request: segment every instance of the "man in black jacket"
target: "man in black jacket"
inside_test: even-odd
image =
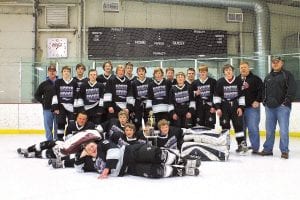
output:
[[[240,75],[237,77],[242,80],[243,86],[242,84],[242,89],[244,92],[245,98],[244,121],[244,126],[245,136],[248,128],[248,132],[253,154],[257,154],[259,152],[260,142],[259,128],[260,118],[260,103],[262,100],[262,96],[263,84],[262,80],[251,72],[248,62],[241,62],[240,65]]]
[[[266,76],[264,81],[263,102],[265,106],[266,116],[266,140],[263,146],[264,148],[260,154],[264,156],[272,156],[275,137],[275,132],[277,120],[280,128],[280,144],[281,158],[288,159],[289,155],[289,121],[291,109],[291,103],[294,99],[296,94],[296,83],[292,73],[288,71],[283,68],[284,63],[281,57],[272,57],[272,69],[270,73]]]
[[[48,75],[47,80],[46,80],[40,84],[36,91],[34,96],[37,101],[41,103],[42,103],[43,109],[44,126],[46,134],[46,140],[49,141],[55,140],[57,136],[57,126],[56,119],[54,113],[51,112],[51,108],[52,98],[54,96],[55,92],[54,85],[57,78],[56,67],[55,65],[51,64],[48,68]]]

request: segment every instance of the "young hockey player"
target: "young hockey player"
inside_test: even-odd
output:
[[[195,80],[195,69],[192,67],[191,67],[187,69],[187,77],[185,83],[186,84],[190,86],[191,88],[192,86],[192,85]]]
[[[125,65],[125,75],[126,79],[127,79],[131,82],[135,80],[137,78],[134,74],[133,76],[133,64],[131,62],[127,62]]]
[[[128,113],[124,110],[121,110],[118,114],[118,119],[111,119],[97,126],[97,130],[104,133],[105,139],[108,139],[112,141],[116,144],[118,144],[119,137],[124,134],[124,128],[126,123],[128,123],[129,117]]]
[[[95,129],[96,125],[93,122],[89,121],[88,120],[88,116],[86,112],[82,111],[77,114],[76,119],[75,121],[71,121],[68,125],[66,129],[66,133],[65,140],[70,137],[81,131],[91,129]]]
[[[148,99],[146,104],[146,108],[148,109],[152,109],[156,121],[158,121],[162,119],[168,119],[168,110],[169,92],[171,88],[171,82],[163,78],[163,71],[160,67],[156,67],[158,68],[155,68],[153,74],[154,80],[149,84],[148,91]]]
[[[57,121],[58,127],[57,134],[58,140],[63,140],[64,133],[65,129],[65,125],[67,124],[67,119],[69,123],[69,121],[74,120],[74,101],[75,103],[77,97],[77,93],[76,90],[78,86],[76,81],[72,78],[71,77],[71,68],[68,66],[64,66],[62,69],[62,79],[58,79],[55,83],[55,94],[52,99],[52,108],[53,112],[57,115]]]
[[[146,139],[144,136],[141,132],[136,132],[136,128],[134,124],[130,123],[126,123],[124,127],[124,133],[120,133],[120,132],[114,134],[119,134],[118,146],[128,145],[137,144],[144,143],[142,144],[146,143]],[[117,135],[115,135],[115,138],[118,137]]]
[[[245,137],[243,129],[243,111],[245,104],[245,98],[242,91],[242,83],[241,79],[236,78],[233,73],[234,68],[230,64],[226,64],[223,68],[224,77],[218,80],[216,86],[214,99],[214,103],[217,110],[217,114],[220,118],[220,124],[222,127],[222,129],[230,129],[230,121],[231,119],[235,132],[236,139],[238,144],[238,148],[236,151],[239,153],[244,154],[248,149],[245,141]]]
[[[116,76],[112,78],[107,82],[106,89],[104,96],[104,100],[107,105],[108,109],[108,118],[115,117],[117,117],[118,112],[124,109],[129,113],[133,106],[134,100],[132,96],[131,83],[130,81],[126,79],[124,75],[125,71],[125,69],[123,65],[118,65],[116,69]]]
[[[201,65],[199,68],[199,73],[200,75],[199,79],[195,80],[192,86],[192,89],[194,92],[196,104],[196,124],[207,127],[214,128],[215,126],[216,120],[215,109],[213,103],[213,96],[215,88],[216,82],[216,80],[210,77],[208,77],[208,67],[205,65]]]
[[[170,66],[166,68],[165,72],[166,76],[166,80],[170,81],[172,85],[176,85],[177,83],[175,77],[174,79],[175,73],[174,67]]]
[[[85,110],[85,111],[88,115],[89,120],[98,125],[99,124],[103,122],[102,119],[102,115],[104,111],[103,94],[104,96],[104,86],[102,83],[98,83],[96,80],[97,76],[97,72],[95,69],[91,69],[88,73],[89,79],[88,81],[82,84],[78,95],[77,106],[81,110]]]
[[[106,61],[105,63],[104,61],[102,68],[103,66],[103,72],[104,70],[103,74],[99,75],[97,78],[97,82],[102,83],[105,87],[109,79],[110,79],[115,76],[112,74],[113,66],[111,62],[112,61]]]
[[[80,88],[83,83],[88,81],[88,77],[87,79],[84,75],[85,70],[86,72],[86,68],[84,64],[80,63],[78,65],[77,63],[75,70],[76,68],[76,75],[77,76],[73,77],[75,81],[76,81],[78,86],[77,91],[78,93],[80,89]]]
[[[185,84],[185,74],[182,72],[180,72],[176,74],[176,80],[177,84],[172,86],[172,87],[169,94],[169,105],[168,110],[170,114],[171,124],[176,127],[183,128],[187,128],[192,127],[192,116],[194,113],[195,109],[195,105],[194,96],[192,91],[189,86]]]
[[[142,120],[143,118],[146,122],[149,114],[147,109],[146,108],[146,101],[148,97],[148,87],[151,80],[151,79],[146,77],[146,68],[143,66],[138,66],[137,71],[138,77],[134,80],[132,82],[132,90],[133,98],[135,99],[134,103],[133,112],[134,118],[133,122],[138,130],[141,126],[142,124]]]
[[[176,149],[180,150],[183,142],[183,129],[176,127],[174,127],[170,126],[168,121],[164,119],[163,119],[158,122],[158,126],[159,132],[157,139],[157,146],[159,147],[163,147],[167,148]]]
[[[162,149],[158,147],[145,144],[140,144],[126,145],[119,148],[113,143],[107,140],[97,142],[90,142],[83,146],[82,151],[76,155],[75,167],[82,172],[96,172],[100,173],[99,179],[109,178],[107,176],[122,176],[126,174],[151,178],[158,178],[189,175],[196,176],[199,174],[200,159],[194,159],[186,160],[184,165],[176,165],[179,159],[178,152],[168,149]]]

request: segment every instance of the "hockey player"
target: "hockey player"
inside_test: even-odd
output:
[[[104,61],[102,68],[103,66],[103,72],[104,70],[103,74],[99,75],[97,78],[97,82],[102,83],[105,87],[109,79],[110,79],[115,76],[112,74],[113,66],[111,62],[112,61],[106,61],[105,63]]]
[[[169,94],[169,105],[168,109],[170,116],[171,120],[171,124],[175,126],[175,127],[184,128],[188,128],[192,126],[192,115],[194,115],[195,109],[195,104],[193,92],[189,86],[185,84],[185,74],[182,72],[180,72],[176,74],[176,80],[177,84],[172,86],[172,87]]]
[[[170,81],[172,85],[176,85],[177,83],[175,77],[174,79],[175,73],[174,67],[170,66],[168,67],[167,67],[165,71],[166,75],[166,80]]]
[[[134,124],[130,123],[126,123],[124,127],[124,133],[120,133],[120,132],[113,134],[117,134],[120,136],[115,135],[114,137],[116,140],[118,136],[119,137],[118,141],[118,145],[120,146],[127,145],[140,144],[140,143],[144,144],[146,143],[146,139],[142,133],[140,132],[136,132],[136,129]]]
[[[65,128],[66,123],[72,120],[74,120],[74,101],[75,103],[77,97],[77,93],[76,90],[78,86],[76,81],[72,78],[71,77],[71,68],[68,66],[64,66],[62,69],[62,79],[58,79],[55,83],[55,94],[52,99],[52,109],[57,116],[57,120],[58,128],[57,134],[58,140],[63,140],[63,139]]]
[[[124,109],[129,113],[133,106],[134,100],[132,96],[131,83],[130,81],[126,79],[124,75],[125,71],[125,69],[123,65],[118,65],[116,69],[116,76],[112,78],[107,82],[106,89],[104,96],[104,100],[106,105],[107,105],[108,111],[108,118],[115,117],[117,117],[118,112]]]
[[[103,87],[106,88],[106,83],[107,85],[108,80],[114,77],[112,70],[113,70],[113,66],[111,62],[112,61],[108,61],[104,62],[102,66],[103,68],[103,74],[99,75],[96,80],[97,80],[97,82],[101,83],[105,86]],[[104,111],[102,115],[102,120],[103,122],[107,120],[107,109],[104,109]]]
[[[216,82],[216,80],[210,77],[208,77],[208,67],[205,65],[201,65],[199,68],[199,72],[200,76],[199,79],[195,80],[192,86],[192,89],[194,92],[196,104],[196,124],[208,127],[213,128],[215,127],[216,119],[215,110],[213,102],[213,96],[215,88]]]
[[[93,123],[97,125],[103,122],[102,117],[104,110],[103,96],[104,94],[104,86],[102,83],[98,83],[96,80],[97,76],[97,72],[95,69],[91,69],[88,73],[89,79],[88,81],[82,84],[78,95],[77,107],[79,107],[79,110],[85,110],[85,111],[88,115],[89,120],[93,122]]]
[[[158,126],[159,132],[157,139],[157,146],[159,147],[163,147],[167,148],[176,149],[180,150],[183,142],[183,131],[181,128],[175,127],[170,126],[168,121],[164,119],[163,119],[158,122]]]
[[[118,144],[118,139],[119,141],[120,135],[124,135],[124,128],[126,123],[128,123],[129,117],[128,113],[124,110],[121,110],[118,114],[118,119],[112,119],[105,122],[100,125],[97,126],[96,129],[103,133],[104,133],[105,139],[108,139],[112,141],[116,144]]]
[[[146,108],[146,101],[148,97],[148,87],[151,80],[151,79],[146,77],[146,68],[143,66],[138,66],[137,71],[138,77],[134,80],[132,82],[132,91],[133,97],[135,101],[134,102],[133,112],[134,118],[133,122],[138,130],[141,126],[142,120],[143,118],[145,122],[146,121],[149,114],[147,109]]]
[[[53,147],[57,145],[61,146],[65,142],[61,141],[44,141],[37,144],[32,145],[27,148],[18,148],[17,151],[20,155],[22,155],[26,158],[34,158],[32,157],[39,158],[57,158],[58,153],[53,151]],[[78,133],[83,131],[86,130],[94,130],[95,126],[92,122],[88,122],[86,113],[82,112],[79,112],[76,118],[76,121],[71,121],[73,122],[69,123],[66,129],[66,136],[65,141],[66,141]]]
[[[157,122],[158,120],[164,119],[168,120],[168,110],[169,92],[171,88],[171,82],[163,78],[163,71],[160,67],[156,67],[158,68],[155,68],[153,74],[154,80],[149,84],[148,91],[148,99],[146,104],[146,108],[148,109],[152,109],[154,116]]]
[[[234,68],[230,64],[226,64],[223,68],[224,77],[218,80],[216,86],[214,98],[214,103],[217,110],[217,114],[220,118],[220,124],[223,129],[230,129],[230,121],[231,119],[235,132],[236,139],[238,144],[238,148],[236,151],[239,153],[244,154],[248,149],[245,141],[245,137],[243,129],[243,111],[245,104],[245,98],[242,91],[242,83],[241,79],[236,78],[233,73]]]
[[[189,85],[191,87],[193,83],[195,80],[195,69],[191,67],[187,69],[187,80],[186,78],[185,84]]]
[[[78,86],[77,91],[78,93],[80,89],[80,88],[83,83],[88,81],[88,80],[85,76],[84,78],[84,73],[86,70],[86,68],[84,64],[80,63],[76,65],[76,77],[75,75],[74,79],[77,83]]]
[[[176,165],[179,157],[176,151],[168,149],[162,149],[158,147],[145,144],[136,144],[123,146],[119,148],[113,143],[107,140],[99,142],[90,142],[83,146],[82,152],[78,153],[76,157],[75,165],[78,170],[82,172],[96,172],[100,173],[99,179],[109,178],[107,176],[122,176],[126,174],[151,178],[158,178],[189,175],[196,176],[199,174],[200,159],[187,160],[184,165]]]
[[[91,129],[95,129],[96,125],[93,122],[89,121],[88,120],[88,116],[86,112],[83,111],[78,113],[75,121],[71,121],[68,125],[66,129],[66,139],[72,136],[81,131]]]
[[[127,62],[125,65],[125,75],[126,79],[127,79],[131,82],[135,80],[136,80],[137,77],[133,75],[133,64],[131,62]]]

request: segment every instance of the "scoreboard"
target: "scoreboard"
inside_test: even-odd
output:
[[[227,54],[227,32],[220,30],[209,30],[187,29],[161,29],[139,28],[128,28],[116,27],[112,28],[104,27],[90,27],[88,31],[88,57],[90,60],[97,59],[114,59],[129,58],[133,59],[148,58],[176,58],[184,56],[211,55],[220,55]]]

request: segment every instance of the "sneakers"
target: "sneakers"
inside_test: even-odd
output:
[[[28,153],[28,150],[23,148],[18,148],[17,151],[18,154],[23,155],[26,153]]]
[[[289,154],[285,152],[284,151],[281,155],[281,158],[286,159],[290,158],[289,157]]]
[[[248,149],[247,145],[245,141],[243,141],[238,145],[238,149],[236,149],[236,152],[240,154],[241,155],[245,155],[247,153]]]
[[[24,153],[24,157],[27,158],[33,158],[37,155],[36,154],[35,152],[26,152],[28,153]]]
[[[264,156],[273,156],[273,152],[267,152],[263,150],[264,151],[259,152],[259,155]]]

